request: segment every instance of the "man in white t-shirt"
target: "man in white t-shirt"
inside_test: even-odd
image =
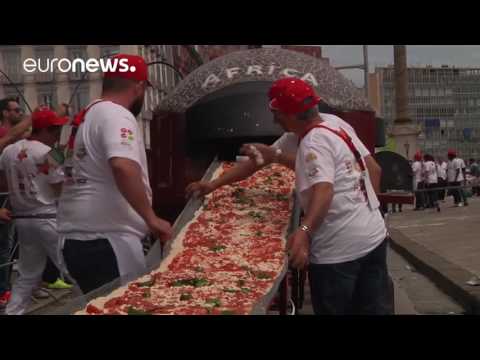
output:
[[[67,156],[65,163],[66,180],[59,204],[58,222],[65,264],[69,273],[79,286],[83,293],[87,293],[120,277],[124,282],[145,272],[146,266],[141,240],[150,232],[164,242],[171,237],[171,224],[155,215],[151,204],[152,194],[149,182],[145,147],[135,118],[142,110],[147,81],[148,68],[142,57],[120,54],[113,58],[119,60],[126,59],[130,68],[127,72],[108,72],[104,74],[102,98],[90,104],[75,120],[75,126],[79,125],[78,130],[70,143],[70,149],[73,154],[71,158]]]
[[[434,160],[433,156],[429,154],[424,154],[424,164],[423,168],[424,174],[425,187],[428,191],[425,197],[427,201],[427,208],[435,208],[440,212],[440,208],[438,202],[438,180],[437,167]]]
[[[18,99],[9,97],[0,100],[0,154],[6,146],[22,138],[31,126],[31,116],[25,117],[22,109],[18,103]],[[0,265],[9,262],[11,250],[12,252],[13,243],[9,234],[10,228],[8,224],[0,224]],[[4,308],[11,297],[10,284],[10,267],[0,267],[0,308]],[[5,192],[6,184],[3,178],[0,178],[0,186]],[[4,202],[5,198],[0,197],[0,201]]]
[[[414,156],[414,162],[412,163],[413,183],[413,189],[415,193],[415,210],[423,210],[425,207],[425,197],[423,192],[417,190],[423,190],[424,188],[423,169],[422,156],[420,152],[417,152]]]
[[[40,284],[48,256],[57,267],[61,269],[58,253],[59,240],[56,223],[57,203],[63,180],[63,174],[60,169],[53,168],[47,159],[47,155],[60,136],[61,128],[69,119],[61,118],[49,109],[44,108],[33,112],[32,117],[32,135],[27,139],[21,140],[5,148],[0,158],[0,167],[5,173],[8,185],[10,202],[14,213],[19,245],[19,257],[18,266],[19,276],[13,287],[11,299],[6,308],[6,313],[12,315],[20,315],[24,313],[29,305],[32,293]]]
[[[296,176],[296,188],[305,216],[300,227],[292,233],[288,241],[291,265],[302,270],[310,262],[309,273],[313,307],[316,314],[344,314],[351,313],[374,314],[386,314],[391,312],[388,303],[389,280],[386,263],[387,231],[379,209],[379,203],[375,193],[380,184],[380,168],[350,126],[334,115],[319,114],[316,106],[319,100],[310,86],[300,79],[284,78],[274,83],[269,93],[270,105],[274,118],[287,132],[271,146],[253,144],[264,159],[263,165],[255,164],[255,155],[248,144],[241,149],[250,157],[250,161],[238,165],[215,181],[206,183],[200,182],[190,184],[187,188],[187,194],[198,192],[201,196],[219,187],[248,177],[260,168],[273,162],[281,163],[295,170]],[[350,138],[359,155],[355,156],[343,138]],[[329,129],[317,128],[322,125]]]
[[[438,178],[438,186],[439,188],[443,188],[448,186],[447,177],[447,164],[443,159],[443,158],[438,157],[436,163]],[[446,192],[444,189],[440,189],[439,192],[438,196],[439,200],[444,201]]]
[[[456,150],[450,149],[447,155],[449,160],[447,164],[447,179],[450,186],[461,186],[465,185],[465,178],[466,166],[462,158],[457,157]],[[456,207],[468,206],[468,202],[463,187],[458,189],[452,189],[451,192],[454,198],[454,203]]]
[[[478,163],[475,159],[471,158],[469,160],[469,173],[471,177],[472,189],[472,196],[476,195],[480,197],[480,187],[478,186],[480,178],[480,168]]]

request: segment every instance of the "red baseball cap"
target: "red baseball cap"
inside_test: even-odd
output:
[[[69,121],[68,117],[59,117],[55,112],[48,108],[42,108],[37,110],[32,113],[32,128],[37,129],[47,128],[51,126],[63,126]]]
[[[452,149],[449,149],[447,155],[450,156],[456,156],[457,154],[456,155],[456,150]]]
[[[146,81],[149,86],[152,86],[148,80],[148,66],[145,61],[141,56],[128,54],[118,54],[110,58],[112,60],[116,59],[120,60],[125,59],[129,67],[128,71],[119,71],[125,68],[118,63],[114,71],[108,71],[104,72],[104,78],[121,78],[134,80],[139,81]]]
[[[422,159],[422,155],[420,151],[417,151],[414,156],[414,160],[419,161]]]
[[[270,102],[269,106],[271,110],[277,110],[290,115],[297,114],[306,111],[315,106],[320,102],[321,98],[316,95],[313,88],[303,80],[293,77],[287,77],[275,81],[270,89],[269,94]]]

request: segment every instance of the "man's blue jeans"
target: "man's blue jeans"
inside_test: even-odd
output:
[[[388,240],[387,238],[379,246],[363,257],[353,261],[335,264],[311,264],[309,268],[309,278],[313,308],[316,315],[350,315],[354,314],[371,315],[386,315],[393,314],[393,285],[388,273],[386,256]]]
[[[4,223],[0,223],[0,265],[8,263],[12,259],[10,259],[13,243],[12,239],[9,235],[9,225]],[[0,267],[0,296],[4,292],[10,290],[10,276],[11,266],[6,266],[4,267]]]

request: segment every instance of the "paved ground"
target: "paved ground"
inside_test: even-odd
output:
[[[427,277],[419,272],[412,263],[409,262],[395,251],[390,248],[388,256],[389,271],[394,282],[395,286],[395,313],[398,315],[411,315],[415,314],[422,315],[434,315],[463,314],[465,311],[463,307],[448,296],[442,291]]]
[[[441,204],[441,212],[439,213],[434,210],[415,211],[410,207],[405,207],[402,213],[391,214],[388,221],[392,236],[392,247],[406,258],[441,289],[462,306],[467,313],[480,314],[480,280],[475,287],[475,280],[472,284],[467,283],[480,275],[480,241],[479,237],[480,229],[480,198],[471,198],[468,207],[454,208],[451,198]]]
[[[39,299],[33,298],[30,306],[28,310],[27,309],[27,314],[32,315],[37,315],[50,314],[53,310],[57,309],[65,304],[71,297],[71,290],[64,290],[56,289],[52,290],[48,289],[49,297],[44,299]],[[14,282],[18,274],[14,270],[12,276]],[[4,315],[4,309],[0,309],[0,315]]]
[[[406,207],[402,213],[395,213],[390,216],[389,224],[392,228],[400,231],[411,240],[420,244],[451,262],[465,269],[474,274],[480,275],[480,198],[476,198],[470,199],[470,206],[458,208],[452,206],[453,201],[450,197],[445,203],[441,203],[441,212],[439,213],[434,210],[413,211],[411,207]]]

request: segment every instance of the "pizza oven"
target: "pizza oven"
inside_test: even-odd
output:
[[[236,85],[205,97],[195,104],[184,113],[157,113],[151,125],[151,149],[150,169],[152,184],[154,191],[154,207],[159,214],[173,221],[185,205],[184,189],[191,182],[201,179],[214,158],[225,161],[234,161],[239,154],[239,150],[242,145],[249,142],[271,144],[284,133],[281,127],[274,123],[272,114],[268,109],[266,94],[271,83],[267,82],[260,82]],[[337,114],[355,128],[359,136],[373,154],[374,153],[376,124],[374,112],[358,111],[342,112],[322,103],[320,107],[320,112]]]
[[[235,84],[212,93],[204,97],[187,110],[185,114],[186,125],[186,149],[188,157],[193,158],[200,156],[205,152],[217,155],[220,160],[235,160],[239,147],[246,142],[254,142],[271,143],[277,138],[282,135],[283,131],[280,126],[274,123],[272,115],[268,108],[267,94],[272,82],[260,81]]]
[[[154,205],[159,214],[173,221],[185,205],[184,188],[191,182],[201,179],[209,166],[215,158],[224,161],[235,161],[242,144],[249,142],[273,143],[284,131],[273,122],[273,117],[269,110],[266,94],[272,82],[250,82],[236,84],[205,96],[182,113],[177,112],[157,113],[151,125],[151,178],[154,191]]]
[[[151,147],[149,154],[150,175],[154,198],[154,208],[159,215],[173,221],[186,204],[185,189],[190,182],[200,180],[214,159],[234,161],[242,144],[249,142],[272,143],[284,133],[281,127],[275,123],[268,107],[268,90],[273,82],[283,76],[298,76],[310,81],[324,102],[319,105],[320,111],[336,114],[352,125],[373,154],[376,140],[376,120],[374,112],[359,90],[328,64],[306,55],[281,49],[254,49],[229,54],[204,65],[186,77],[164,100],[156,111],[150,125]]]

